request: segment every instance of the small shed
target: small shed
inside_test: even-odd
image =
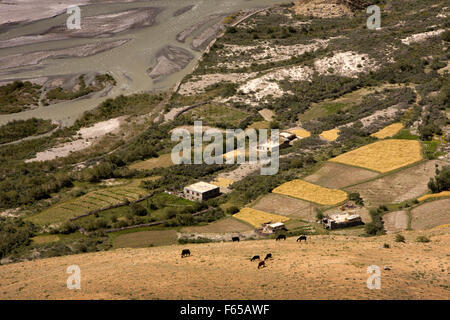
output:
[[[267,223],[262,224],[261,228],[261,232],[265,234],[272,234],[278,231],[285,230],[287,230],[283,222],[274,222],[276,223],[270,222],[269,222]]]

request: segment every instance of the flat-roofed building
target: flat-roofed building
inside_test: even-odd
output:
[[[209,183],[203,182],[197,182],[184,188],[184,194],[187,199],[198,201],[202,201],[219,196],[220,194],[220,188],[217,186]]]

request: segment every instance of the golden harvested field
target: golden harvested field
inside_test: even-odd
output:
[[[352,151],[345,153],[334,158],[329,161],[365,168],[383,173],[391,171],[414,163],[422,160],[421,146],[419,141],[411,140],[390,139],[380,141],[364,146]]]
[[[336,205],[346,200],[347,196],[346,192],[339,190],[326,188],[306,182],[302,180],[293,180],[279,186],[275,188],[272,192],[297,198],[323,205]]]
[[[288,131],[300,138],[306,138],[312,135],[311,134],[309,131],[308,131],[304,129],[293,129]]]
[[[235,181],[231,179],[228,178],[218,177],[213,181],[212,180],[211,184],[221,187],[227,187],[234,183]]]
[[[237,213],[232,216],[247,223],[248,223],[257,228],[261,226],[261,224],[269,222],[284,222],[290,220],[287,217],[268,213],[250,208],[243,208]]]
[[[331,130],[323,131],[319,136],[324,139],[330,141],[335,141],[339,136],[340,129],[332,129]]]
[[[431,198],[449,197],[450,197],[450,191],[443,191],[443,192],[432,194],[427,194],[418,198],[418,201],[424,201]]]
[[[413,231],[403,232],[407,243],[396,243],[394,235],[367,237],[332,235],[309,236],[306,243],[297,244],[295,236],[283,241],[267,240],[179,245],[134,249],[130,248],[30,261],[0,266],[0,299],[157,299],[282,299],[449,299],[449,289],[450,284],[448,258],[450,243],[450,227],[423,231]],[[81,270],[81,290],[70,290],[65,286],[69,275],[65,271],[71,265],[78,265]],[[368,290],[366,283],[369,276],[366,271],[369,265],[378,265],[381,270],[381,290]],[[250,257],[256,254],[262,255],[271,252],[274,258],[267,262],[267,267],[257,270],[257,262],[250,262]],[[432,240],[428,243],[419,243],[415,241],[418,235],[426,235]],[[183,248],[190,248],[191,257],[182,259],[180,255]],[[383,248],[384,243],[391,244],[389,249]],[[383,266],[389,266],[392,270],[385,271]]]
[[[379,139],[383,139],[389,137],[391,137],[398,133],[404,127],[402,123],[394,123],[390,125],[389,125],[375,133],[374,133],[370,135]]]

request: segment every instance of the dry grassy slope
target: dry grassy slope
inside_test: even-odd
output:
[[[342,236],[312,236],[307,243],[297,244],[294,238],[278,242],[270,240],[188,245],[193,254],[190,258],[180,259],[181,246],[173,246],[137,249],[122,249],[111,251],[54,258],[0,266],[0,299],[299,299],[449,299],[450,279],[449,275],[450,237],[450,226],[422,232],[412,231],[405,233],[406,244],[395,243],[393,235],[370,238]],[[368,265],[391,266],[391,271],[382,270],[381,290],[368,290],[366,284],[367,276],[366,269]],[[82,290],[67,290],[65,269],[72,264],[80,265],[82,274]],[[257,270],[257,262],[249,262],[249,257],[255,254],[261,255],[270,252],[274,258],[265,269]],[[431,237],[432,243],[418,243],[414,240],[420,233]],[[383,243],[390,243],[391,249],[382,248]]]

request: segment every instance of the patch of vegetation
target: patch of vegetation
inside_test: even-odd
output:
[[[31,136],[43,134],[50,131],[54,129],[57,125],[52,123],[51,120],[47,120],[32,118],[27,120],[14,120],[0,127],[0,144],[11,142],[25,138]]]
[[[42,87],[40,85],[34,84],[28,81],[23,82],[21,81],[13,81],[15,82],[6,85],[0,86],[0,114],[4,114],[15,113],[20,112],[26,110],[30,106],[37,105],[39,101],[40,92]]]
[[[25,222],[22,220],[17,218],[13,219],[0,217],[0,259],[1,259],[11,254],[16,253],[20,251],[29,244],[37,229],[33,224],[29,222]]]
[[[428,237],[421,235],[423,236],[418,236],[416,239],[417,242],[422,243],[429,243],[431,241]]]
[[[450,166],[444,166],[444,167],[440,169],[436,166],[436,174],[435,178],[430,178],[430,180],[428,183],[428,187],[431,191],[433,193],[441,193],[439,192],[450,190]]]
[[[397,234],[395,238],[395,242],[405,243],[405,237],[403,235],[399,234]]]

